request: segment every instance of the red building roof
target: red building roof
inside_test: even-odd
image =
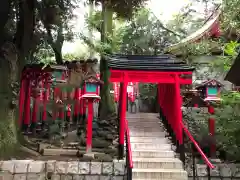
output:
[[[191,34],[187,37],[183,39],[178,43],[174,44],[170,46],[165,49],[165,52],[170,52],[186,45],[190,43],[199,41],[202,38],[206,36],[212,36],[219,37],[220,35],[219,20],[221,12],[221,6],[218,6],[213,14],[209,19],[200,29],[195,32]]]

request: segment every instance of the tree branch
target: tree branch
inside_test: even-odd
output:
[[[187,37],[182,35],[181,35],[169,29],[163,25],[163,24],[156,16],[152,11],[151,14],[157,19],[157,23],[158,22],[160,27],[170,33],[171,33],[176,36],[183,38]]]

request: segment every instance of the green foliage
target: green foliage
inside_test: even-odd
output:
[[[223,54],[222,56],[218,56],[216,61],[213,62],[215,63],[212,63],[213,68],[221,72],[227,72],[230,68],[238,54],[237,50],[239,47],[239,43],[235,41],[231,41],[228,43],[223,43]]]
[[[141,84],[143,83],[139,84],[140,99],[141,98],[143,100],[148,101],[150,102],[156,98],[157,88],[156,84],[151,84],[147,83]]]
[[[84,53],[80,55],[76,54],[68,53],[63,55],[63,59],[67,61],[81,60],[85,60],[87,56],[87,53]]]
[[[236,92],[228,92],[228,93],[222,95],[223,100],[222,104],[216,110],[215,119],[216,117],[216,130],[217,142],[218,142],[220,147],[221,147],[226,151],[227,151],[231,159],[235,160],[240,160],[240,138],[238,135],[240,132],[240,110],[239,112],[240,106],[240,93]]]
[[[129,19],[131,18],[134,11],[143,6],[146,1],[147,3],[147,0],[98,0],[94,2],[101,3],[105,4],[108,8],[109,8],[113,10],[117,15],[117,16],[121,18],[125,18]],[[90,0],[92,1],[94,0]]]
[[[140,99],[142,100],[142,104],[143,103],[149,107],[149,109],[153,110],[155,113],[157,101],[155,100],[157,100],[156,96],[157,92],[157,85],[155,84],[146,83],[144,84],[140,83],[142,84],[139,84],[139,89]]]
[[[222,102],[219,104],[215,104],[215,115],[210,115],[205,111],[200,111],[200,109],[196,108],[189,109],[184,111],[183,115],[184,119],[187,123],[190,130],[196,139],[196,140],[201,141],[202,138],[208,134],[208,119],[211,117],[215,119],[216,128],[216,132],[215,136],[218,148],[222,149],[227,152],[227,156],[228,160],[233,160],[240,161],[240,138],[238,135],[240,132],[240,92],[227,92],[222,94],[221,99],[222,97]]]
[[[96,10],[91,13],[93,14],[88,15],[90,16],[85,17],[85,21],[88,28],[89,29],[94,29],[98,31],[99,32],[101,32],[102,15],[102,12],[97,10]]]
[[[118,30],[122,37],[122,41],[120,47],[120,52],[128,54],[158,54],[162,53],[164,48],[169,44],[173,44],[175,39],[172,38],[172,35],[177,36],[177,34],[172,31],[164,26],[162,22],[148,9],[144,8],[140,8],[134,15],[131,21],[123,27],[122,28]]]
[[[240,43],[239,43],[235,41],[231,41],[228,43],[226,43],[224,51],[227,55],[234,57],[236,57],[238,53],[237,53],[236,49],[237,49],[238,46],[239,48]]]
[[[222,28],[224,32],[232,33],[229,31],[232,31],[239,32],[240,28],[239,22],[240,2],[239,0],[233,0],[229,1],[227,0],[223,0],[223,9],[222,24]]]

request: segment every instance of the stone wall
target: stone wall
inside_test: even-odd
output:
[[[8,161],[2,161],[0,164],[0,180],[123,180],[125,173],[125,161],[102,162],[89,162],[71,161],[67,162],[63,161],[56,161],[52,160],[46,161],[22,160],[12,160]]]
[[[211,180],[240,180],[240,164],[234,164],[216,163],[218,164],[214,164],[216,168],[212,170],[210,170]],[[208,180],[207,175],[208,175],[207,170],[207,166],[204,164],[197,164],[196,166],[197,180]],[[188,170],[189,180],[192,179],[193,179],[193,172],[191,168],[188,168]]]

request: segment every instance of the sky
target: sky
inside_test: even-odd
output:
[[[166,22],[172,19],[173,15],[178,13],[182,7],[183,7],[190,3],[191,0],[149,0],[148,4],[147,2],[147,7],[150,8],[157,18],[158,17],[162,22]],[[84,20],[84,15],[88,12],[88,8],[84,7],[85,6],[81,3],[79,8],[74,11],[77,16],[76,20],[73,22],[75,27],[75,32],[83,31],[85,29]],[[85,48],[87,47],[80,44],[82,44],[80,40],[76,40],[76,41],[72,43],[66,42],[64,43],[63,48],[63,53],[77,53],[81,48]]]
[[[161,20],[165,22],[171,19],[173,15],[178,13],[182,7],[183,7],[190,3],[190,0],[150,0],[148,3],[147,7],[149,7],[155,15],[161,19]]]

